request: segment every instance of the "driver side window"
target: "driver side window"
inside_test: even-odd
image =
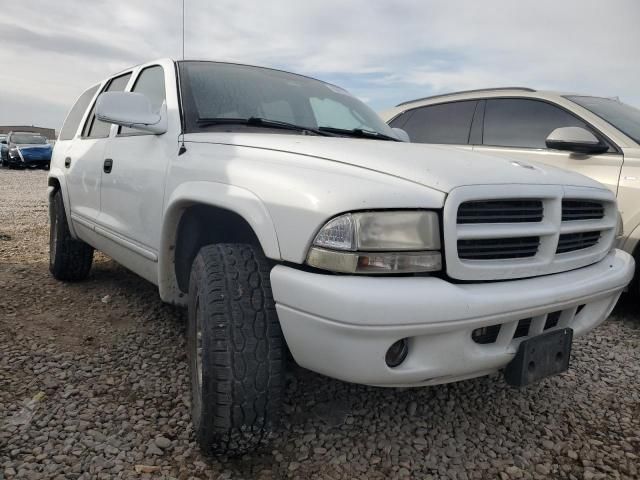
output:
[[[484,122],[483,144],[489,146],[496,146],[537,149],[546,149],[546,138],[554,129],[562,127],[581,127],[591,131],[587,124],[573,115],[558,107],[542,101],[529,99],[500,98],[487,100]]]
[[[153,112],[158,113],[166,99],[164,72],[163,67],[156,65],[143,69],[139,74],[131,91],[137,93],[144,94],[150,102],[151,106]],[[118,131],[118,135],[126,134],[144,135],[146,133],[139,130],[126,127],[120,127]]]

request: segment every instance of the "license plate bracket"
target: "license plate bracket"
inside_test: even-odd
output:
[[[514,358],[507,366],[504,371],[505,380],[508,384],[516,386],[525,386],[539,381],[544,378],[561,373],[567,370],[569,366],[571,352],[573,331],[570,327],[541,334],[522,341]]]

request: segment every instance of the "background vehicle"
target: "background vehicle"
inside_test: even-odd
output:
[[[582,335],[604,321],[633,274],[633,258],[613,247],[618,220],[614,194],[591,179],[550,167],[535,167],[491,157],[489,170],[470,153],[405,143],[367,106],[338,87],[306,77],[270,69],[228,63],[160,60],[126,70],[85,91],[68,114],[56,144],[49,178],[51,218],[50,271],[63,281],[83,280],[89,273],[95,247],[158,286],[162,300],[188,308],[187,348],[191,374],[193,424],[200,446],[213,453],[240,454],[264,442],[279,417],[287,347],[299,365],[344,381],[385,386],[417,386],[451,382],[505,369],[508,382],[522,385],[568,369],[572,335]],[[594,214],[586,225],[575,211],[584,201],[593,206]]]
[[[453,145],[511,159],[540,162],[587,175],[602,183],[616,194],[624,227],[619,246],[636,257],[640,258],[640,110],[622,103],[616,99],[535,90],[528,88],[496,88],[447,94],[406,102],[383,113],[382,117],[392,126],[405,129],[413,142]],[[640,284],[637,274],[633,293],[640,296]],[[589,215],[585,206],[585,219]]]
[[[49,168],[52,152],[52,146],[48,144],[46,137],[37,134],[28,132],[10,132],[7,137],[7,163],[10,168]]]
[[[5,134],[0,134],[0,165],[5,166],[7,166],[7,154],[8,150],[7,141],[7,135]]]

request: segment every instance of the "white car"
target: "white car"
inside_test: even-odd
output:
[[[95,247],[157,286],[163,301],[188,307],[188,348],[193,400],[193,423],[200,446],[211,453],[239,454],[265,441],[279,418],[287,348],[301,366],[344,381],[383,386],[425,386],[466,379],[504,369],[507,382],[522,386],[568,369],[572,335],[583,335],[606,319],[633,274],[633,257],[613,247],[617,229],[616,197],[599,183],[577,174],[515,160],[488,157],[481,163],[473,153],[406,143],[370,109],[339,87],[299,75],[258,67],[217,62],[160,60],[128,69],[88,89],[71,109],[56,144],[49,179],[51,214],[50,271],[61,281],[81,280],[88,276]],[[585,202],[599,212],[586,221],[579,214]]]
[[[555,166],[586,175],[604,184],[616,195],[624,226],[618,247],[640,259],[640,110],[625,104],[616,99],[512,87],[475,90],[446,94],[405,102],[383,113],[382,117],[392,126],[405,129],[413,142],[451,145],[514,160],[533,161]],[[640,298],[640,275],[636,275],[636,280],[633,284],[633,294]],[[589,209],[585,208],[584,215],[589,217]]]

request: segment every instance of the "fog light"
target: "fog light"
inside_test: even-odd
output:
[[[385,356],[385,360],[387,365],[392,368],[398,366],[405,360],[408,353],[408,339],[404,338],[394,343],[387,351]]]

